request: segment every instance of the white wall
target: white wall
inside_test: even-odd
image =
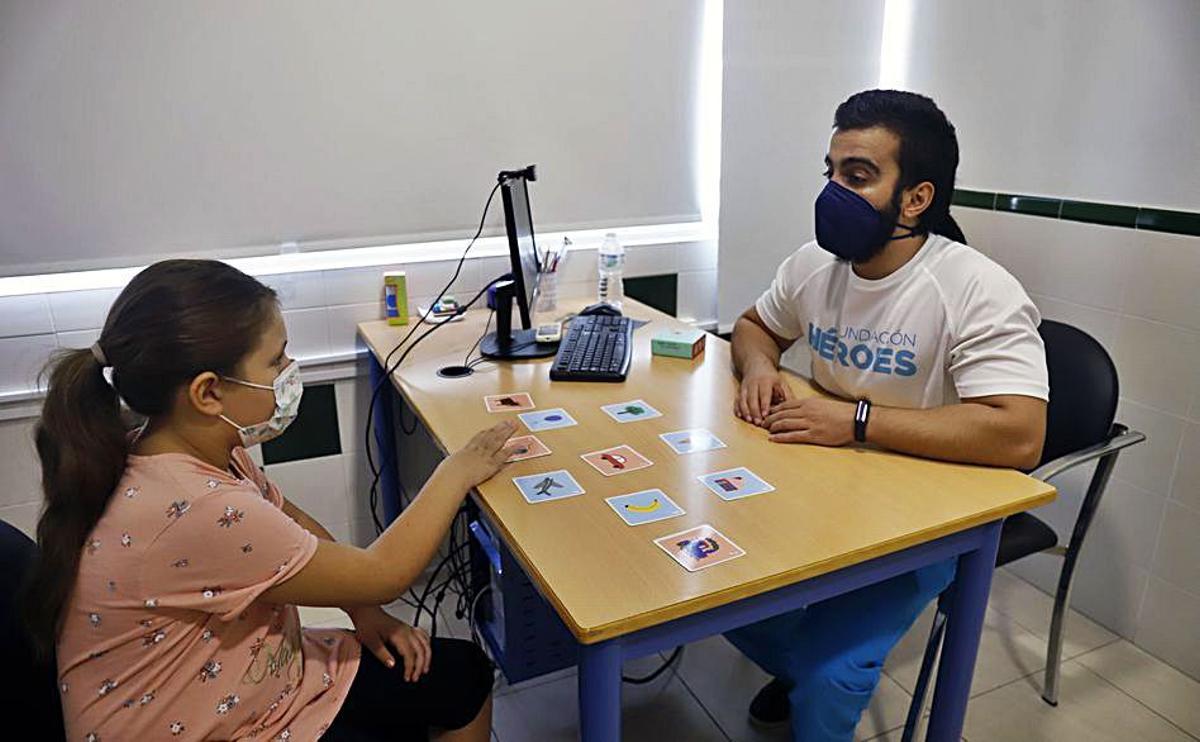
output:
[[[914,3],[907,89],[932,95],[958,128],[961,151],[959,182],[968,187],[1098,201],[1195,210],[1200,202],[1200,102],[1200,6],[1193,0],[1054,0],[1013,0],[1001,3],[924,0]]]
[[[878,79],[883,7],[881,0],[857,0],[829,3],[770,0],[725,5],[719,294],[718,319],[724,332],[769,284],[780,261],[813,237],[813,201],[825,182],[821,175],[836,106],[858,90],[873,87]]]

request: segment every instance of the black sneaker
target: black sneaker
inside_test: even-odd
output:
[[[789,685],[778,679],[773,679],[756,694],[749,707],[749,718],[752,725],[762,729],[774,729],[785,725],[790,721]]]

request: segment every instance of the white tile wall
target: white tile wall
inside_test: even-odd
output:
[[[1117,319],[1117,339],[1112,354],[1121,372],[1121,391],[1124,399],[1181,416],[1187,409],[1200,383],[1200,333],[1180,327],[1122,315]]]
[[[1167,502],[1166,511],[1153,562],[1153,573],[1164,580],[1193,594],[1200,595],[1200,511],[1172,502]]]
[[[55,334],[41,334],[14,337],[0,338],[0,393],[22,391],[39,387],[38,378],[51,353],[58,347]]]
[[[1141,617],[1134,639],[1137,644],[1195,678],[1200,678],[1200,633],[1197,629],[1200,624],[1200,596],[1181,589],[1158,577],[1151,577],[1149,582]]]
[[[34,419],[0,421],[0,450],[3,454],[0,458],[0,481],[3,485],[0,489],[0,507],[22,506],[31,503],[40,503],[41,498],[40,481],[40,467],[37,462],[33,436],[34,432]]]
[[[1200,422],[1188,422],[1185,428],[1171,493],[1171,499],[1200,510]]]
[[[678,317],[698,323],[715,322],[717,318],[716,314],[717,270],[709,270],[680,272],[678,276],[676,313]]]
[[[57,333],[57,343],[60,348],[79,349],[88,348],[97,341],[101,333],[101,329],[97,328],[96,329],[62,332]]]
[[[1108,349],[1119,369],[1121,391],[1117,420],[1147,434],[1148,442],[1122,453],[1077,571],[1072,605],[1179,668],[1200,678],[1200,559],[1200,321],[1200,239],[956,207],[955,212],[970,241],[1020,279],[1046,318],[1068,322],[1092,334]],[[1060,483],[1060,501],[1039,511],[1066,539],[1087,479],[1080,475]],[[1012,570],[1052,593],[1061,560],[1038,555],[1012,565]]]
[[[316,359],[330,355],[330,346],[328,313],[325,308],[313,308],[315,309],[284,310],[283,316],[288,332],[288,352],[290,356],[301,361]]]
[[[258,277],[260,281],[275,290],[282,309],[296,309],[326,306],[325,283],[320,273],[293,273],[263,276]]]
[[[1200,295],[1195,282],[1200,275],[1200,251],[1197,247],[1195,237],[1160,234],[1148,239],[1139,239],[1130,244],[1130,250],[1122,259],[1125,265],[1133,267],[1127,274],[1127,283],[1122,309],[1124,313],[1200,331]],[[1180,280],[1190,276],[1192,280]]]
[[[1127,400],[1122,400],[1118,407],[1118,421],[1146,434],[1149,439],[1144,443],[1120,454],[1114,475],[1153,493],[1167,495],[1170,489],[1185,422],[1182,418]]]
[[[368,303],[331,306],[327,308],[328,318],[330,352],[334,355],[349,353],[366,347],[357,334],[357,325],[362,322],[380,319],[385,316],[382,301]]]
[[[54,327],[49,302],[46,295],[16,296],[5,302],[4,311],[0,318],[0,336],[11,336],[54,333]]]
[[[97,289],[47,294],[54,322],[54,328],[57,332],[102,328],[109,309],[119,293],[119,289]]]

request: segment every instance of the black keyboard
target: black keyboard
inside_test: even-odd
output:
[[[621,316],[597,315],[576,316],[570,323],[562,341],[550,373],[551,380],[562,381],[595,381],[618,382],[625,380],[631,360],[633,323],[629,318]]]

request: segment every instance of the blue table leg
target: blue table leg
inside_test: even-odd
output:
[[[957,572],[948,612],[948,619],[927,737],[935,742],[960,741],[975,663],[994,568],[1002,522],[997,520],[984,529],[979,548],[962,554],[958,559]]]
[[[378,452],[377,463],[381,470],[379,489],[383,506],[384,526],[388,525],[399,515],[400,503],[398,482],[397,455],[392,409],[394,391],[388,379],[376,397],[373,408],[373,431]],[[370,381],[373,389],[385,378],[384,371],[377,358],[372,353],[370,368]]]
[[[620,739],[621,650],[615,639],[597,644],[581,646],[579,673],[579,701],[581,738],[583,742],[615,742]]]

